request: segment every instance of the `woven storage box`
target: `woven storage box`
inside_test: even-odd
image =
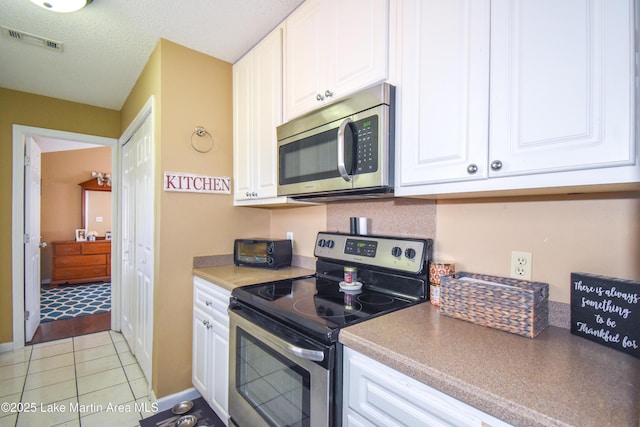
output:
[[[533,338],[548,326],[548,303],[549,287],[547,283],[523,281],[515,279],[464,272],[458,272],[455,279],[446,276],[441,279],[441,298],[440,313],[447,316],[527,337]]]

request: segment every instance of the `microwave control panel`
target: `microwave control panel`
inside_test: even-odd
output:
[[[422,270],[425,260],[428,260],[431,254],[432,240],[428,239],[397,238],[391,237],[320,232],[317,237],[314,253],[315,257],[337,261],[386,268],[416,274]]]
[[[378,138],[379,128],[377,115],[374,115],[355,122],[355,133],[354,138],[356,141],[356,154],[357,158],[355,174],[371,173],[377,171],[378,167]]]

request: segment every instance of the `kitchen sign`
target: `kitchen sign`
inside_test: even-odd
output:
[[[203,193],[226,194],[230,194],[230,177],[221,177],[207,176],[184,173],[168,172],[164,172],[164,191],[171,192],[188,192]]]
[[[582,273],[571,273],[571,333],[627,353],[640,359],[640,282]]]

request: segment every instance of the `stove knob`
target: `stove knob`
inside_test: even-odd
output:
[[[391,252],[392,256],[396,257],[400,257],[402,254],[402,250],[400,247],[396,246],[392,248]]]
[[[410,259],[412,259],[415,257],[416,253],[415,249],[411,248],[407,248],[405,252],[405,256]]]
[[[326,242],[326,246],[331,249],[335,246],[335,242],[333,240],[329,240]]]
[[[320,239],[318,243],[318,246],[323,247],[325,246],[325,241],[324,239]]]

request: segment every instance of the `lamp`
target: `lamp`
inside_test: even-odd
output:
[[[111,186],[111,174],[109,173],[95,172],[96,171],[92,172],[92,178],[97,178],[97,181],[98,185],[102,186],[106,183],[107,186]]]
[[[43,8],[56,12],[60,12],[65,13],[78,11],[94,1],[92,0],[30,0],[35,4]]]

